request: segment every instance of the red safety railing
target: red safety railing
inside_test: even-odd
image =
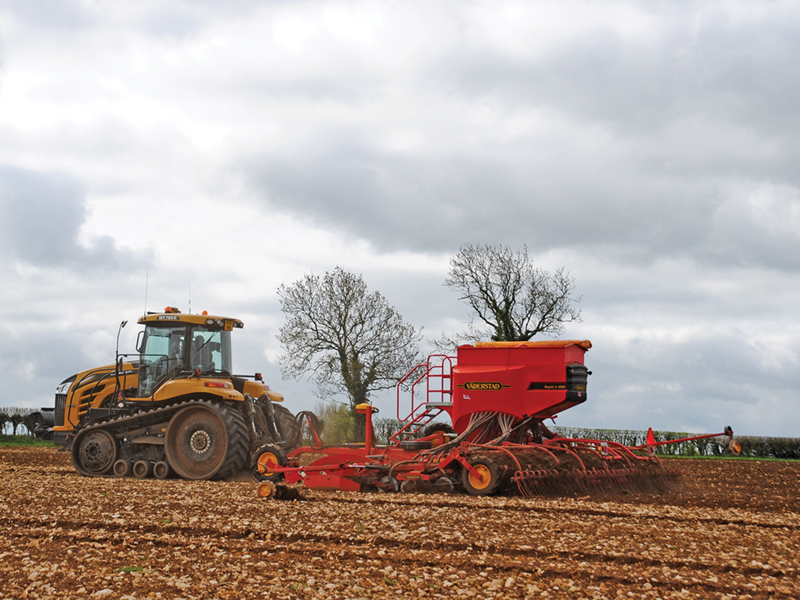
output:
[[[450,404],[452,396],[452,370],[455,357],[442,354],[434,354],[429,356],[426,362],[417,365],[399,381],[396,387],[397,401],[397,419],[402,422],[413,421],[421,414],[420,409],[427,408],[428,403]],[[405,415],[400,411],[403,404],[402,395],[404,387],[410,391],[410,411]],[[426,384],[424,397],[418,392],[417,388],[424,380]]]

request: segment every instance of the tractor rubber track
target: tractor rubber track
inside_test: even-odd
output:
[[[244,420],[239,411],[222,403],[204,399],[185,401],[167,406],[145,411],[139,411],[135,414],[119,416],[97,423],[85,426],[78,431],[72,441],[70,448],[74,467],[80,474],[89,477],[114,477],[113,473],[110,469],[103,473],[95,473],[83,468],[78,457],[78,449],[82,438],[91,433],[101,431],[107,431],[115,438],[119,439],[120,435],[133,430],[155,425],[171,420],[176,413],[187,407],[199,405],[207,406],[212,404],[226,408],[226,413],[230,412],[232,418],[241,420],[241,426],[246,430]],[[249,455],[249,441],[245,439],[231,441],[240,447],[228,453],[229,464],[220,469],[214,479],[222,479],[231,475],[244,465]]]

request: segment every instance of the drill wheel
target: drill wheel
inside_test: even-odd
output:
[[[273,499],[276,493],[276,489],[275,484],[270,481],[265,480],[260,483],[257,488],[257,493],[258,497],[268,499]]]
[[[481,457],[469,461],[471,465],[478,475],[478,477],[465,468],[462,471],[462,483],[465,489],[469,494],[477,496],[484,496],[489,495],[496,491],[501,483],[500,470],[496,463],[490,458]]]
[[[253,456],[253,463],[251,469],[253,476],[259,481],[269,481],[273,482],[278,481],[284,476],[280,473],[276,473],[271,471],[268,465],[271,464],[279,466],[285,466],[287,461],[285,453],[277,446],[273,444],[265,444],[256,451]]]

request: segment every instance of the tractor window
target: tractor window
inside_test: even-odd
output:
[[[230,332],[224,331],[195,328],[192,333],[190,364],[192,369],[199,369],[201,373],[222,373],[231,374]]]
[[[139,397],[146,397],[151,395],[158,384],[178,367],[184,368],[184,342],[186,334],[186,327],[167,328],[161,327],[148,327],[146,330],[140,366],[140,376]]]

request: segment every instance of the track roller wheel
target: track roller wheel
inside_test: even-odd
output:
[[[130,475],[132,471],[132,462],[124,459],[120,459],[115,462],[113,466],[113,472],[115,476],[122,477],[126,477]]]
[[[282,473],[275,473],[271,471],[268,465],[272,464],[284,467],[287,461],[284,452],[277,446],[273,444],[265,444],[256,451],[253,456],[253,463],[251,470],[255,478],[259,481],[269,481],[273,482],[281,479]]]
[[[260,483],[257,488],[257,495],[262,498],[271,499],[275,497],[276,491],[276,487],[272,481],[265,480]]]
[[[172,473],[171,467],[169,465],[166,461],[158,461],[153,466],[153,475],[156,479],[163,480],[169,478]]]
[[[198,402],[182,409],[171,419],[165,437],[165,450],[169,464],[180,477],[192,480],[223,479],[240,470],[247,458],[249,439],[244,419],[238,410],[220,403],[210,402]]]
[[[114,464],[117,460],[118,449],[117,442],[113,435],[107,431],[101,429],[78,435],[73,445],[73,462],[77,470],[85,476],[99,476],[107,474],[112,470]]]
[[[152,471],[152,463],[147,460],[139,460],[134,463],[132,472],[134,476],[139,479],[143,479],[149,477]]]
[[[478,458],[470,461],[471,465],[477,473],[477,477],[470,472],[466,468],[462,470],[462,483],[467,492],[472,495],[481,496],[489,495],[496,491],[500,483],[500,470],[494,461],[488,458]]]

